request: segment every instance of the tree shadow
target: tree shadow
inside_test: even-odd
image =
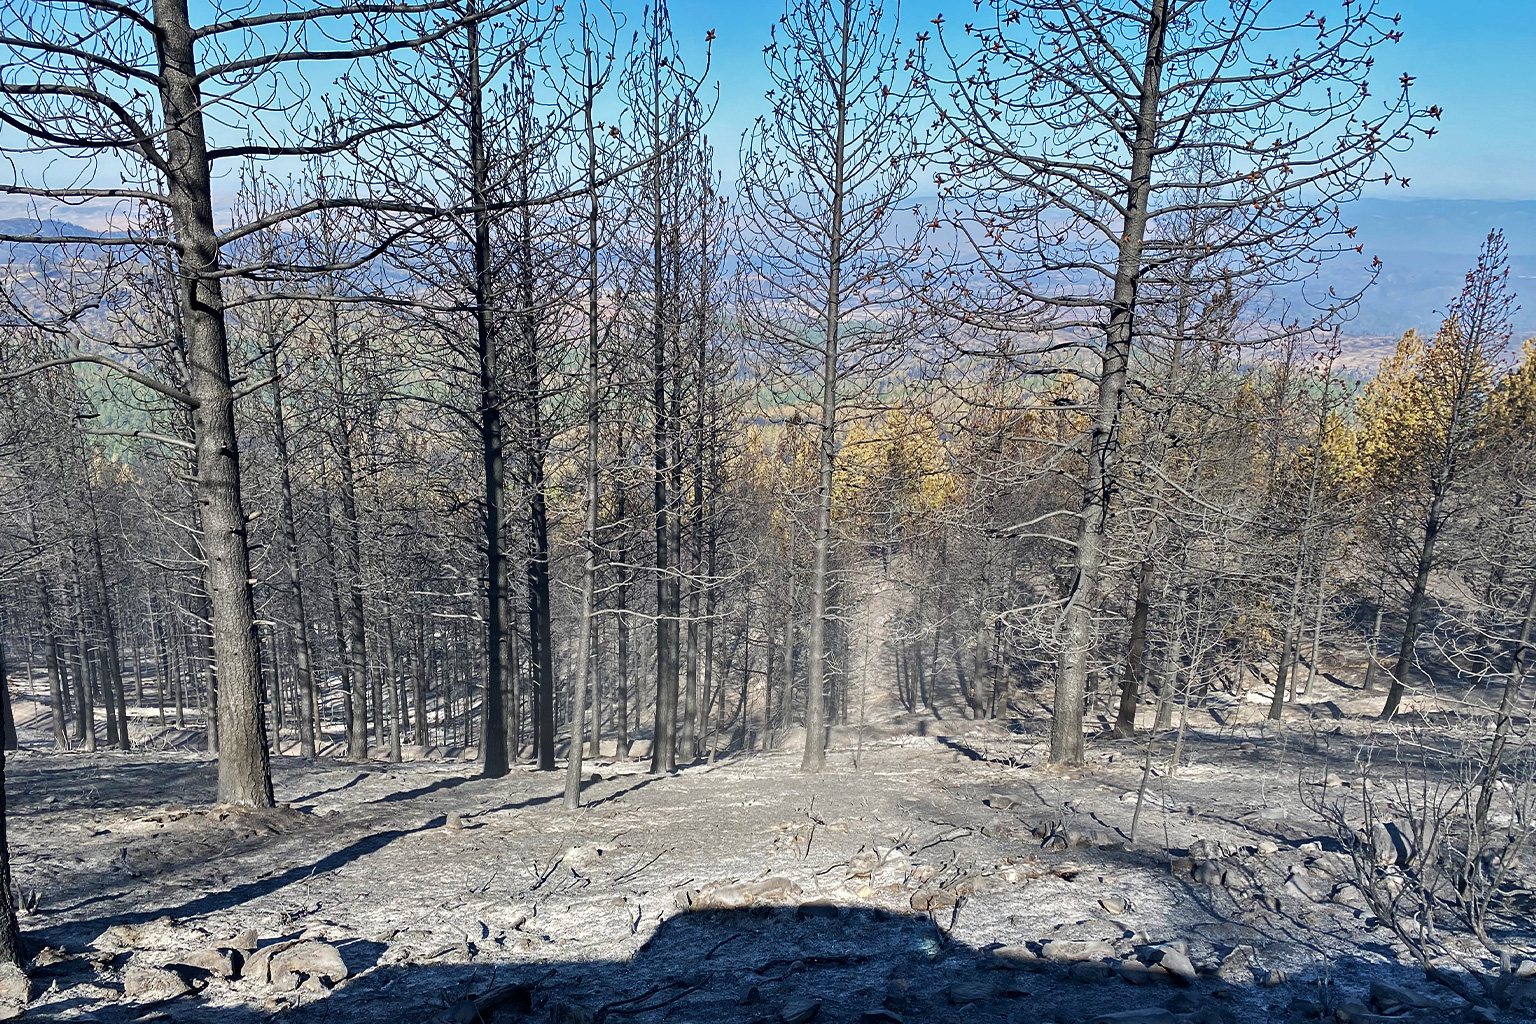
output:
[[[345,783],[325,789],[321,789],[301,796],[286,798],[284,802],[294,804],[302,804],[329,795],[346,791],[358,785],[376,773],[369,770],[358,771],[352,779]]]
[[[142,752],[99,751],[91,753],[81,751],[61,752],[28,748],[6,755],[7,816],[53,814],[64,808],[98,808],[165,807],[165,792],[212,793],[216,787],[217,764],[212,758],[183,761],[148,760]]]
[[[1057,963],[1032,957],[1017,947],[977,947],[955,940],[932,918],[873,909],[811,904],[798,907],[715,909],[672,915],[630,956],[528,960],[486,942],[486,948],[466,947],[470,962],[450,965],[413,963],[404,947],[337,945],[353,976],[331,991],[307,980],[297,993],[278,993],[256,980],[225,983],[151,1007],[129,1000],[92,1004],[63,986],[33,1009],[40,1014],[82,1009],[104,1024],[150,1019],[201,1022],[247,1024],[278,1019],[303,1024],[370,1024],[382,1020],[432,1024],[596,1024],[677,1022],[751,1024],[813,1019],[820,1022],[977,1022],[981,1024],[1092,1023],[1102,1015],[1167,1007],[1179,1021],[1237,1022],[1291,1019],[1286,1007],[1293,994],[1316,989],[1315,984],[1285,988],[1234,987],[1208,976],[1183,986],[1168,980],[1129,984],[1103,962]],[[1403,979],[1406,969],[1370,964],[1372,974]],[[1364,963],[1337,962],[1334,977],[1347,977]]]
[[[239,906],[311,877],[338,869],[383,848],[401,837],[442,827],[445,817],[440,816],[416,828],[387,830],[366,835],[313,861],[264,878],[201,894],[182,903],[126,913],[117,913],[97,918],[78,919],[35,930],[29,930],[26,937],[29,943],[63,947],[77,946],[98,936],[111,924],[137,924],[168,916],[177,920],[209,914]],[[56,913],[67,914],[101,901],[118,898],[118,893],[102,893],[82,900],[72,905],[53,908]]]
[[[429,784],[410,790],[393,792],[370,802],[375,803],[392,803],[410,800],[455,788],[465,783],[479,779],[480,775],[457,775],[441,778]]]
[[[1016,768],[1029,767],[1020,763],[1014,759],[991,756],[947,735],[935,734],[932,736],[942,745],[971,761],[994,764],[1007,767]]]

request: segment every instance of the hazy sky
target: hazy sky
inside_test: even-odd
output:
[[[1536,131],[1531,110],[1536,104],[1536,0],[1395,0],[1383,0],[1383,10],[1402,14],[1403,41],[1383,51],[1379,66],[1395,75],[1405,71],[1418,77],[1414,95],[1424,104],[1439,104],[1445,112],[1439,133],[1401,158],[1398,169],[1412,181],[1406,192],[1395,184],[1377,194],[1398,198],[1536,199]],[[676,30],[691,56],[701,53],[706,30],[716,29],[713,78],[720,90],[719,105],[709,133],[716,143],[718,162],[729,178],[734,175],[741,132],[762,110],[767,82],[760,55],[771,24],[783,13],[783,4],[765,0],[668,0]],[[972,6],[968,0],[906,0],[902,7],[904,23],[923,25],[940,10],[952,21]],[[1278,10],[1314,5],[1324,13],[1338,6],[1338,0],[1274,0]]]

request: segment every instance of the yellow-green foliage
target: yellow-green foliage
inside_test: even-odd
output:
[[[1389,487],[1450,465],[1483,442],[1497,370],[1481,345],[1465,336],[1454,319],[1449,319],[1428,344],[1416,331],[1408,331],[1360,396],[1354,452],[1360,476],[1378,486]]]

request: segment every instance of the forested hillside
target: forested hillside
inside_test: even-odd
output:
[[[1328,5],[1020,0],[929,18],[876,0],[791,0],[762,53],[774,88],[740,140],[711,137],[717,83],[733,71],[684,57],[663,5],[610,9],[432,0],[212,10],[164,0],[0,4],[0,190],[32,213],[0,222],[0,695],[14,800],[18,880],[2,865],[0,960],[56,980],[48,1013],[315,1013],[359,1020],[395,999],[446,1019],[658,1020],[700,998],[706,1017],[1027,1020],[1027,981],[1062,1020],[1259,1020],[1271,987],[1314,969],[1263,944],[1262,914],[1342,914],[1317,956],[1392,981],[1400,965],[1441,984],[1435,997],[1323,990],[1316,1013],[1343,1020],[1411,1009],[1422,1020],[1519,1011],[1536,948],[1530,900],[1536,752],[1528,712],[1536,626],[1536,340],[1523,340],[1512,255],[1499,223],[1479,229],[1480,248],[1433,281],[1437,297],[1378,366],[1350,335],[1401,310],[1391,263],[1376,259],[1382,207],[1356,204],[1370,183],[1391,182],[1409,146],[1429,145],[1442,112],[1376,60],[1399,38],[1391,13],[1370,0]],[[699,979],[699,965],[732,940],[729,917],[674,924],[672,914],[790,904],[792,923],[841,918],[853,950],[880,946],[919,913],[935,949],[969,950],[959,974],[841,1002],[854,953],[786,932],[783,959],[738,964],[787,987],[747,993]],[[1087,926],[1069,909],[1005,910],[1013,887],[1066,885],[1100,871],[1240,893],[1227,946],[1174,947],[1205,898],[1168,891],[1138,913],[1101,872]],[[1136,1004],[1059,985],[1106,982],[1232,986],[1138,1018]],[[446,834],[448,886],[500,893],[503,855],[532,873],[476,911],[424,882],[436,855],[417,833]],[[559,1002],[550,978],[605,958],[635,977]],[[390,910],[390,891],[457,928],[447,960]],[[506,990],[480,964],[550,965]],[[13,974],[0,995],[18,1008],[44,987]],[[833,889],[811,849],[836,833]],[[739,178],[724,184],[721,147],[741,147]]]

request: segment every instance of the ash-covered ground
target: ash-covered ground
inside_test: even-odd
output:
[[[1322,682],[1275,727],[1258,701],[1223,697],[1188,718],[1179,766],[1169,772],[1176,735],[1092,740],[1086,766],[1067,772],[1044,764],[1043,725],[890,714],[862,731],[837,729],[824,773],[801,772],[798,751],[734,754],[655,778],[643,761],[593,759],[580,812],[561,809],[563,775],[518,768],[505,780],[480,780],[475,763],[420,749],[408,763],[274,760],[279,810],[254,812],[211,807],[215,767],[207,755],[179,750],[85,753],[44,751],[41,707],[19,704],[25,746],[7,762],[13,873],[23,900],[33,997],[26,1018],[63,1021],[590,1022],[1006,1021],[1011,1022],[1457,1021],[1502,1019],[1433,983],[1351,883],[1350,859],[1317,809],[1360,790],[1354,755],[1374,727],[1366,713],[1380,701]]]

